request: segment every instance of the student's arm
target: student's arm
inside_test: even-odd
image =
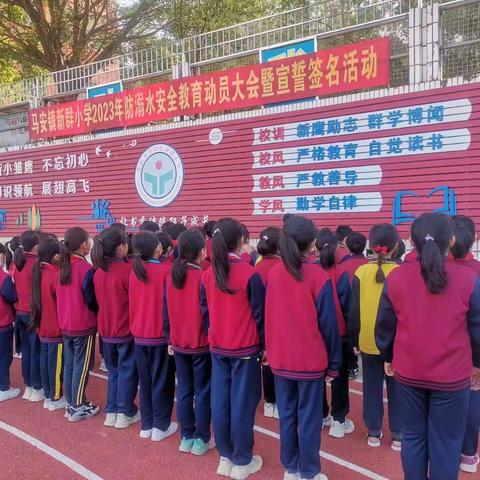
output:
[[[354,275],[351,288],[350,295],[350,302],[348,310],[347,325],[350,346],[359,349],[360,318],[360,281],[358,277]]]
[[[383,358],[386,363],[392,363],[393,357],[393,348],[397,325],[397,317],[393,306],[388,294],[388,281],[386,280],[381,294],[375,327],[375,342]]]
[[[339,278],[336,285],[337,293],[344,318],[347,319],[348,315],[349,306],[350,302],[351,286],[350,278],[348,272],[343,272]]]
[[[170,342],[170,322],[168,310],[167,299],[167,286],[165,286],[163,296],[163,330],[164,336],[168,341],[169,344]]]
[[[473,363],[475,368],[480,368],[480,281],[479,277],[476,277],[474,287],[470,299],[470,306],[467,317],[469,334],[471,339]]]
[[[88,308],[95,313],[99,312],[98,311],[98,306],[95,293],[93,277],[94,277],[95,269],[91,268],[85,275],[82,286],[82,292],[84,301]]]
[[[3,298],[5,302],[9,304],[13,304],[17,302],[17,296],[16,289],[11,277],[7,276],[3,282],[0,288],[0,294]]]
[[[200,306],[202,314],[202,330],[205,335],[208,335],[208,333],[210,326],[209,313],[207,299],[205,286],[201,282],[200,291]]]
[[[265,342],[265,300],[266,290],[260,275],[256,273],[250,277],[247,287],[248,300],[251,306],[254,319],[256,323],[260,342],[260,347],[264,350]]]
[[[321,289],[316,299],[316,305],[318,325],[326,346],[328,354],[329,362],[327,374],[333,377],[337,376],[342,363],[342,354],[341,341],[339,333],[338,322],[334,298],[334,290],[330,278]]]

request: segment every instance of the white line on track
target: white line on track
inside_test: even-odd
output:
[[[1,429],[28,443],[67,467],[68,468],[86,480],[103,480],[102,478],[75,461],[74,460],[26,433],[4,422],[0,421],[0,429]]]

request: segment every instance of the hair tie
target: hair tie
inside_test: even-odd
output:
[[[379,245],[374,247],[374,251],[378,254],[382,254],[386,255],[388,252],[388,250],[386,246],[381,246]]]
[[[22,250],[24,250],[24,246],[23,245],[19,245],[19,247],[18,248]]]
[[[268,241],[269,237],[266,235],[265,235],[261,238],[265,241]]]
[[[328,244],[330,243],[325,243],[321,248],[322,249],[330,245]]]
[[[428,234],[427,234],[425,238],[425,241],[426,243],[430,241],[435,241],[435,239],[432,235]]]
[[[220,234],[221,234],[221,232],[219,228],[218,228],[214,230],[213,235]]]

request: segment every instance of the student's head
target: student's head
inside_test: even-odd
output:
[[[301,271],[302,263],[302,257],[308,254],[312,249],[315,239],[316,231],[314,223],[311,220],[301,216],[295,216],[290,218],[284,227],[284,234],[280,240],[279,247],[282,260],[288,272],[297,280],[302,280],[302,275]]]
[[[242,229],[242,231],[243,243],[247,244],[250,240],[250,236],[249,231],[246,225],[244,224],[240,224]]]
[[[406,250],[406,246],[404,241],[400,239],[399,238],[397,245],[397,246],[391,256],[392,260],[399,261],[401,261],[404,254],[405,254]]]
[[[348,236],[353,233],[353,231],[351,227],[347,225],[339,225],[336,230],[335,232],[335,236],[338,243],[342,243],[345,244],[345,242]]]
[[[428,290],[432,293],[440,293],[446,288],[448,281],[447,274],[445,270],[445,258],[449,247],[453,245],[454,241],[453,232],[454,228],[452,219],[441,213],[424,213],[414,221],[411,228],[411,237],[416,250],[419,254],[422,274]]]
[[[170,221],[167,221],[162,224],[161,229],[162,232],[170,234],[170,229],[174,224],[174,223]]]
[[[238,253],[243,243],[243,232],[241,224],[236,220],[232,218],[224,218],[219,220],[216,224],[212,239],[212,264],[216,285],[222,292],[230,294],[235,293],[228,286],[228,278],[231,267],[229,253]]]
[[[346,245],[349,251],[354,255],[362,255],[365,250],[366,246],[367,240],[366,236],[359,232],[354,232],[349,234],[346,241]]]
[[[180,289],[183,288],[186,278],[188,264],[199,264],[205,257],[205,237],[199,229],[193,228],[180,234],[178,241],[178,255],[174,262],[171,272],[172,283],[175,287]]]
[[[172,240],[176,241],[179,237],[181,233],[187,230],[186,226],[180,223],[176,223],[178,224],[172,224],[167,233],[169,234],[172,239]]]
[[[283,219],[283,227],[285,227],[288,222],[289,222],[291,218],[295,217],[295,215],[290,213],[286,213],[288,214],[284,214]]]
[[[399,240],[399,236],[397,230],[393,225],[386,223],[382,224],[376,224],[370,229],[369,240],[370,247],[376,255],[378,267],[376,275],[376,279],[377,283],[384,283],[385,279],[385,275],[383,271],[382,266],[391,255],[395,249]]]
[[[268,227],[260,233],[260,239],[257,245],[257,250],[260,256],[278,255],[279,251],[279,243],[282,232],[280,228],[274,227]]]
[[[450,249],[451,252],[454,258],[459,259],[463,259],[467,255],[476,239],[475,225],[472,219],[466,216],[458,215],[453,217],[454,226],[453,227],[454,231],[453,232],[455,239],[455,244]]]
[[[173,253],[173,249],[174,247],[172,239],[169,234],[168,234],[164,232],[158,232],[156,235],[159,241],[162,248],[162,256],[167,257],[168,257]]]
[[[125,233],[121,229],[113,228],[109,228],[104,230],[95,238],[91,253],[92,262],[94,266],[107,272],[110,262],[115,258],[119,258],[124,259],[128,252],[127,238]]]
[[[211,238],[213,236],[213,232],[215,228],[216,222],[217,221],[211,220],[204,224],[204,232],[206,236]]]
[[[38,232],[33,230],[27,230],[21,234],[20,239],[20,243],[19,247],[15,251],[13,257],[13,261],[18,271],[22,270],[26,262],[25,252],[36,253],[37,246],[40,242],[40,236]]]
[[[111,224],[109,228],[114,229],[118,229],[126,233],[127,229],[126,225],[122,223],[116,222],[112,224]]]
[[[7,250],[5,256],[5,262],[7,270],[9,269],[11,264],[13,261],[14,253],[16,250],[20,245],[20,236],[14,236],[5,245]]]
[[[325,228],[316,232],[315,245],[318,252],[318,257],[321,264],[323,268],[327,270],[331,268],[335,265],[335,254],[337,246],[336,236],[334,235],[329,228]]]
[[[90,237],[87,231],[80,227],[72,227],[65,232],[63,244],[60,255],[60,285],[69,285],[71,282],[71,258],[72,254],[84,256],[88,255],[90,248],[90,242],[89,244]]]
[[[133,248],[136,255],[133,267],[133,271],[137,278],[144,283],[148,283],[148,277],[143,262],[159,259],[162,254],[162,247],[155,233],[148,231],[144,231],[136,235],[133,239]]]
[[[145,220],[140,226],[140,231],[150,231],[154,233],[160,231],[160,226],[156,222],[149,220]]]

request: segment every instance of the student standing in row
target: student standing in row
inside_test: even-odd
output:
[[[376,343],[386,362],[385,369],[388,375],[394,375],[400,386],[402,409],[402,460],[405,479],[410,480],[422,479],[451,480],[458,478],[461,452],[466,426],[471,382],[480,383],[480,375],[477,370],[472,380],[473,366],[480,369],[480,280],[471,270],[446,260],[448,249],[455,243],[451,219],[440,213],[422,214],[412,225],[411,234],[419,259],[394,270],[386,280],[380,303],[376,332]]]
[[[209,311],[209,343],[212,356],[212,415],[216,444],[221,456],[217,474],[237,480],[242,480],[261,469],[262,465],[262,458],[253,454],[253,431],[255,412],[261,396],[261,354],[264,343],[264,308],[265,288],[260,276],[253,267],[242,261],[240,257],[243,241],[242,228],[239,222],[230,218],[223,218],[216,223],[212,243],[212,268],[206,271],[203,282],[204,287],[203,306]]]
[[[327,480],[326,476],[321,473],[319,450],[322,424],[322,406],[325,377],[335,377],[341,365],[341,348],[332,281],[327,273],[310,263],[307,258],[315,241],[315,228],[312,221],[300,216],[296,216],[288,220],[284,228],[284,235],[280,241],[280,252],[283,263],[272,269],[268,278],[266,305],[266,348],[267,358],[274,374],[278,408],[280,416],[281,462],[285,469],[284,480],[304,479]]]

